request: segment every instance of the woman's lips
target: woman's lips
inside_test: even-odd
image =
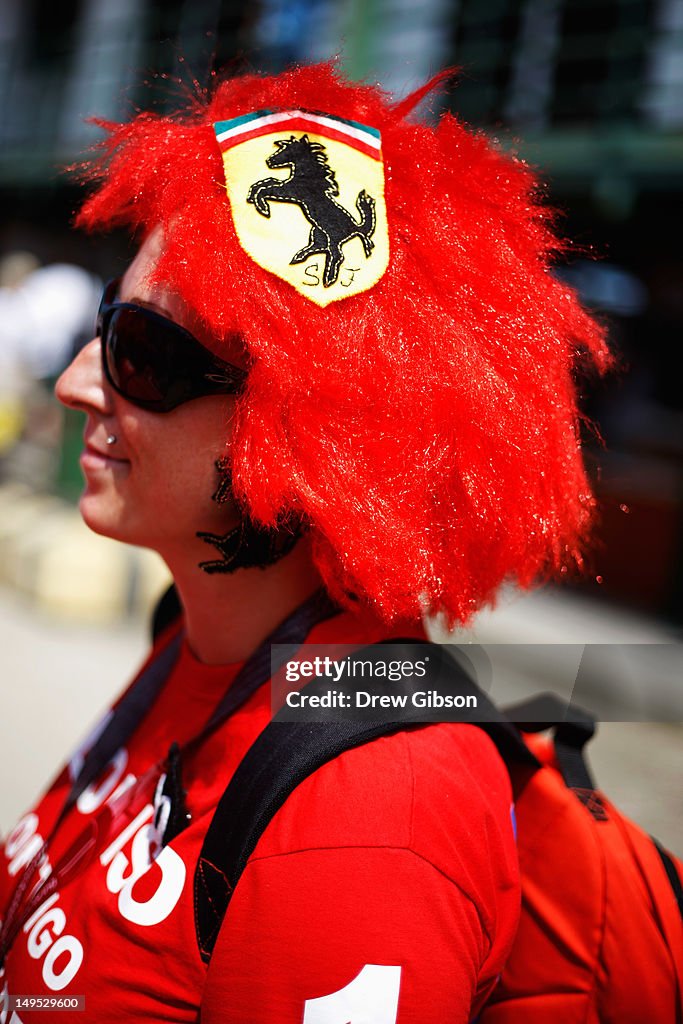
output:
[[[112,469],[129,465],[128,460],[124,459],[116,458],[95,448],[90,445],[86,445],[81,455],[79,460],[82,467],[95,469],[102,468],[108,468]]]

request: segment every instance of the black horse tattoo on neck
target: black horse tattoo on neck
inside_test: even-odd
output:
[[[337,281],[343,259],[342,246],[354,237],[360,238],[367,259],[374,248],[372,237],[376,226],[375,201],[364,189],[359,192],[356,201],[356,207],[360,216],[360,223],[336,200],[339,190],[334,173],[329,164],[323,144],[310,141],[307,134],[298,139],[293,135],[287,139],[275,140],[276,151],[265,161],[269,168],[289,167],[292,172],[288,179],[267,177],[251,185],[247,199],[263,217],[270,217],[270,201],[298,204],[311,226],[308,244],[293,255],[289,265],[301,263],[313,254],[325,254],[324,286],[328,287]]]

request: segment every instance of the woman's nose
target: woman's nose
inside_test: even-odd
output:
[[[66,406],[88,412],[94,410],[103,415],[110,414],[113,410],[110,389],[104,377],[101,358],[101,342],[99,338],[95,338],[80,350],[58,379],[55,386],[56,398]]]

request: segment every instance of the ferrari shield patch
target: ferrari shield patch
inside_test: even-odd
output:
[[[226,184],[237,234],[242,247],[261,267],[277,275],[320,306],[363,292],[378,282],[388,266],[389,246],[380,133],[376,129],[331,115],[302,110],[261,111],[213,124],[223,156]]]

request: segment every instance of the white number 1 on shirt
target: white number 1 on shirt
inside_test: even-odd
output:
[[[334,993],[305,1001],[303,1024],[396,1024],[401,970],[401,966],[383,966],[368,963],[348,985]]]

